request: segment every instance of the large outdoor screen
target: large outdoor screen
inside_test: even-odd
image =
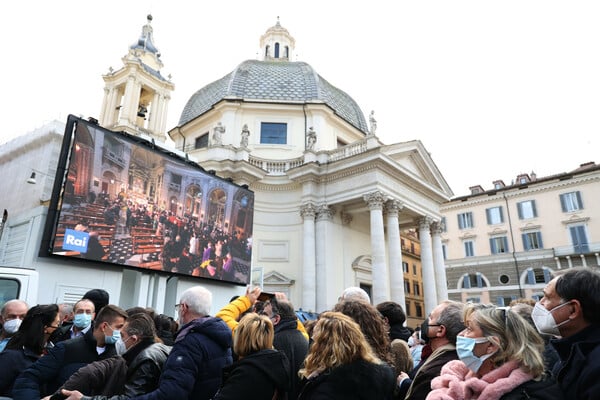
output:
[[[120,266],[243,284],[250,282],[254,196],[252,191],[206,172],[200,166],[150,141],[119,132],[113,132],[76,117],[69,116],[66,128],[54,191],[41,252],[47,255],[89,260],[106,263],[108,268]]]

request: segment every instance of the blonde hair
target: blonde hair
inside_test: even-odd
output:
[[[272,322],[268,317],[259,315],[255,313],[248,313],[239,322],[233,336],[233,349],[237,356],[241,358],[261,350],[273,348],[274,330]]]
[[[319,372],[339,366],[344,364],[348,364],[358,360],[362,360],[373,363],[380,363],[380,361],[375,355],[357,323],[351,318],[339,312],[333,312],[329,311],[321,314],[314,328],[312,337],[314,341],[305,360],[305,367],[298,372],[301,377],[307,377],[315,372]]]
[[[498,307],[491,305],[473,304],[467,306],[465,310],[465,325],[468,318],[473,316],[473,320],[481,329],[485,337],[497,346],[499,350],[492,356],[495,367],[510,361],[517,361],[524,371],[530,373],[537,379],[541,377],[544,371],[544,363],[543,356],[544,344],[543,340],[534,328],[521,316],[507,307]]]

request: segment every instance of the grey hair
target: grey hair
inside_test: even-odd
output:
[[[363,289],[359,287],[347,287],[342,293],[340,300],[347,301],[364,301],[370,304],[370,298],[367,292]]]
[[[212,293],[207,289],[201,286],[195,286],[184,291],[180,298],[180,303],[185,303],[192,312],[199,315],[206,316],[210,315],[210,313],[212,302]]]
[[[446,337],[451,343],[455,344],[457,335],[463,330],[465,329],[463,314],[464,314],[464,305],[463,303],[447,300],[442,303],[448,305],[441,311],[436,323],[446,327]]]

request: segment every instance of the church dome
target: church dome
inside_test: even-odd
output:
[[[179,121],[180,126],[206,113],[216,104],[224,99],[250,102],[291,103],[303,104],[308,103],[325,103],[340,117],[356,128],[367,134],[369,132],[364,115],[358,105],[348,94],[334,86],[324,79],[308,64],[304,62],[293,62],[282,60],[246,60],[239,65],[232,72],[202,88],[192,95],[184,108]]]

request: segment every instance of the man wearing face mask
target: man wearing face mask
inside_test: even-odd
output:
[[[80,369],[63,385],[63,389],[69,391],[70,399],[101,400],[121,400],[151,392],[157,388],[161,372],[171,348],[161,343],[155,342],[156,332],[153,320],[146,313],[136,313],[129,317],[121,332],[121,338],[115,343],[116,351],[122,357],[114,357],[92,363]],[[55,400],[67,398],[62,392],[58,392],[50,398]]]
[[[395,394],[397,399],[424,400],[431,389],[431,380],[439,375],[443,365],[450,361],[459,359],[456,350],[456,337],[464,329],[463,316],[464,304],[448,300],[435,307],[421,326],[421,337],[427,340],[432,351],[431,355],[414,368],[409,374],[403,373],[398,377],[398,389]]]
[[[600,392],[600,273],[590,268],[578,268],[569,270],[552,279],[544,289],[544,297],[536,304],[532,313],[532,318],[539,332],[556,336],[561,338],[550,341],[558,353],[560,360],[554,367],[552,371],[565,395],[565,398],[582,400],[597,399]]]
[[[18,331],[22,321],[27,313],[28,309],[27,303],[21,300],[14,299],[6,302],[0,311],[0,322],[2,325],[2,329],[0,333],[0,352],[3,351],[11,337]]]
[[[106,305],[97,315],[92,327],[85,335],[68,340],[59,343],[49,351],[48,355],[41,358],[19,376],[13,387],[13,400],[24,400],[37,399],[54,392],[74,373],[80,368],[95,361],[112,357],[116,354],[115,344],[121,336],[120,331],[124,325],[127,318],[126,311],[114,305]]]
[[[93,302],[88,299],[81,299],[74,306],[74,318],[72,324],[67,324],[56,330],[50,339],[51,342],[55,344],[59,342],[81,336],[88,332],[91,328],[91,323],[95,316],[95,307]]]

